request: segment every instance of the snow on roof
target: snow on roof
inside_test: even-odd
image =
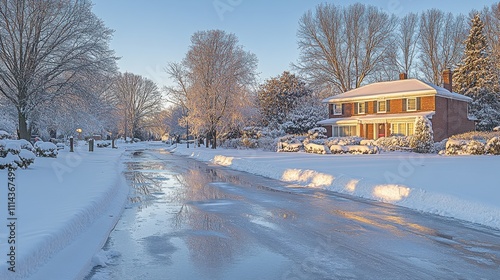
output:
[[[446,98],[455,99],[468,102],[472,101],[472,99],[463,95],[457,93],[451,92],[444,88],[428,83],[426,83],[416,79],[406,79],[401,80],[373,83],[324,99],[322,103],[337,102],[347,102],[355,100],[362,100],[378,98],[394,98],[410,96],[429,95],[434,95]]]
[[[363,123],[371,123],[384,122],[392,120],[392,121],[396,120],[413,119],[420,116],[425,117],[431,119],[435,112],[436,111],[426,111],[424,112],[412,112],[408,113],[386,114],[380,114],[362,115],[344,118],[332,118],[323,120],[318,122],[317,124],[320,125],[346,124],[355,124],[360,122]]]

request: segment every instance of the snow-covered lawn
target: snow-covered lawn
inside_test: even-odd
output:
[[[172,151],[180,155],[186,155],[199,160],[211,162],[251,173],[285,181],[305,187],[319,188],[399,205],[417,210],[460,219],[500,229],[500,182],[498,174],[500,165],[500,156],[445,156],[430,154],[421,154],[405,152],[395,152],[367,155],[324,155],[301,153],[278,153],[255,150],[246,150],[193,148],[187,149],[184,145],[180,145]]]
[[[123,151],[109,148],[97,149],[92,153],[88,152],[88,147],[82,145],[75,153],[69,153],[69,149],[60,150],[57,158],[36,158],[35,163],[25,170],[20,169],[16,171],[16,176],[15,235],[11,236],[10,230],[5,226],[12,222],[7,220],[7,170],[0,170],[0,222],[2,226],[0,233],[0,279],[64,279],[83,278],[90,268],[92,256],[99,251],[120,215],[128,193],[128,188],[121,175],[122,167],[120,159]],[[15,263],[7,263],[11,246],[15,246]],[[15,273],[7,270],[14,265]],[[7,244],[12,239],[15,243]]]

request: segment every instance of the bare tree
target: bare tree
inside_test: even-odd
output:
[[[148,124],[147,120],[153,117],[162,110],[162,96],[156,84],[150,80],[141,76],[130,73],[124,73],[117,76],[113,87],[111,91],[114,102],[122,121],[123,131],[125,138],[129,136],[135,137],[139,136],[140,132],[146,128]]]
[[[191,38],[191,45],[185,58],[181,64],[170,64],[167,71],[176,82],[176,87],[168,89],[171,95],[178,105],[183,105],[187,109],[185,121],[189,122],[190,129],[199,133],[206,132],[208,137],[213,139],[212,148],[216,149],[218,133],[229,130],[231,126],[241,115],[240,109],[247,100],[249,87],[254,84],[256,75],[255,71],[257,62],[256,56],[243,50],[234,34],[228,34],[221,30],[197,31]]]
[[[311,84],[329,87],[333,92],[340,93],[358,87],[380,66],[390,53],[390,47],[393,42],[393,31],[396,25],[396,18],[387,14],[372,6],[367,6],[358,3],[345,8],[326,3],[317,6],[315,12],[309,11],[303,15],[299,22],[298,37],[298,46],[301,52],[298,64],[294,66],[308,78]]]
[[[85,76],[90,76],[115,70],[115,59],[108,46],[112,33],[92,12],[92,3],[88,0],[52,0],[48,1],[32,0],[0,0],[0,92],[17,108],[20,138],[30,139],[30,130],[29,125],[32,118],[31,114],[38,107],[64,94],[81,82],[80,77]]]
[[[445,13],[436,9],[426,10],[421,16],[420,25],[420,38],[419,42],[420,54],[420,70],[423,74],[426,80],[435,84],[442,84],[442,78],[441,74],[444,69],[449,68],[454,68],[460,61],[464,48],[463,43],[467,36],[468,30],[464,15],[459,15],[455,16],[451,13]]]
[[[400,72],[402,72],[412,76],[416,74],[416,72],[413,68],[413,64],[417,51],[417,43],[419,39],[420,35],[419,26],[419,18],[418,14],[413,13],[409,13],[402,18],[399,23],[399,27],[396,31],[396,39],[397,37],[396,44],[398,51],[399,55],[396,61]]]

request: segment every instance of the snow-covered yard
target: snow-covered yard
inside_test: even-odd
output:
[[[500,190],[497,173],[500,162],[500,156],[447,156],[432,154],[421,154],[406,152],[393,152],[369,155],[324,155],[301,153],[278,153],[255,150],[247,150],[190,148],[180,145],[172,150],[175,154],[188,156],[203,161],[208,161],[240,170],[288,182],[305,187],[319,188],[399,205],[417,210],[460,219],[500,229]]]
[[[16,172],[15,233],[0,229],[0,279],[64,279],[83,278],[90,268],[92,256],[99,251],[120,215],[128,193],[128,188],[121,175],[122,166],[119,161],[124,150],[108,149],[98,149],[91,154],[83,144],[73,153],[69,153],[68,148],[60,150],[57,158],[36,158],[35,163],[25,170],[19,168]],[[2,185],[0,189],[0,219],[3,228],[11,222],[7,216],[7,170],[0,170],[0,181]],[[15,262],[7,263],[14,258],[6,256],[15,251]],[[15,246],[15,250],[11,250],[9,246]],[[6,244],[14,239],[15,243]],[[9,267],[16,272],[8,271]]]

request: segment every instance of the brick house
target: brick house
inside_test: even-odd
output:
[[[359,136],[368,139],[376,139],[382,137],[394,135],[412,135],[414,131],[414,124],[417,117],[424,116],[431,120],[433,127],[435,141],[440,141],[452,135],[474,130],[475,126],[474,119],[468,115],[468,104],[472,99],[463,95],[452,92],[452,72],[448,69],[443,72],[444,88],[415,79],[408,79],[405,73],[400,74],[400,80],[385,82],[372,83],[347,92],[324,99],[323,103],[328,104],[329,118],[317,123],[326,128],[328,137],[349,136]]]

